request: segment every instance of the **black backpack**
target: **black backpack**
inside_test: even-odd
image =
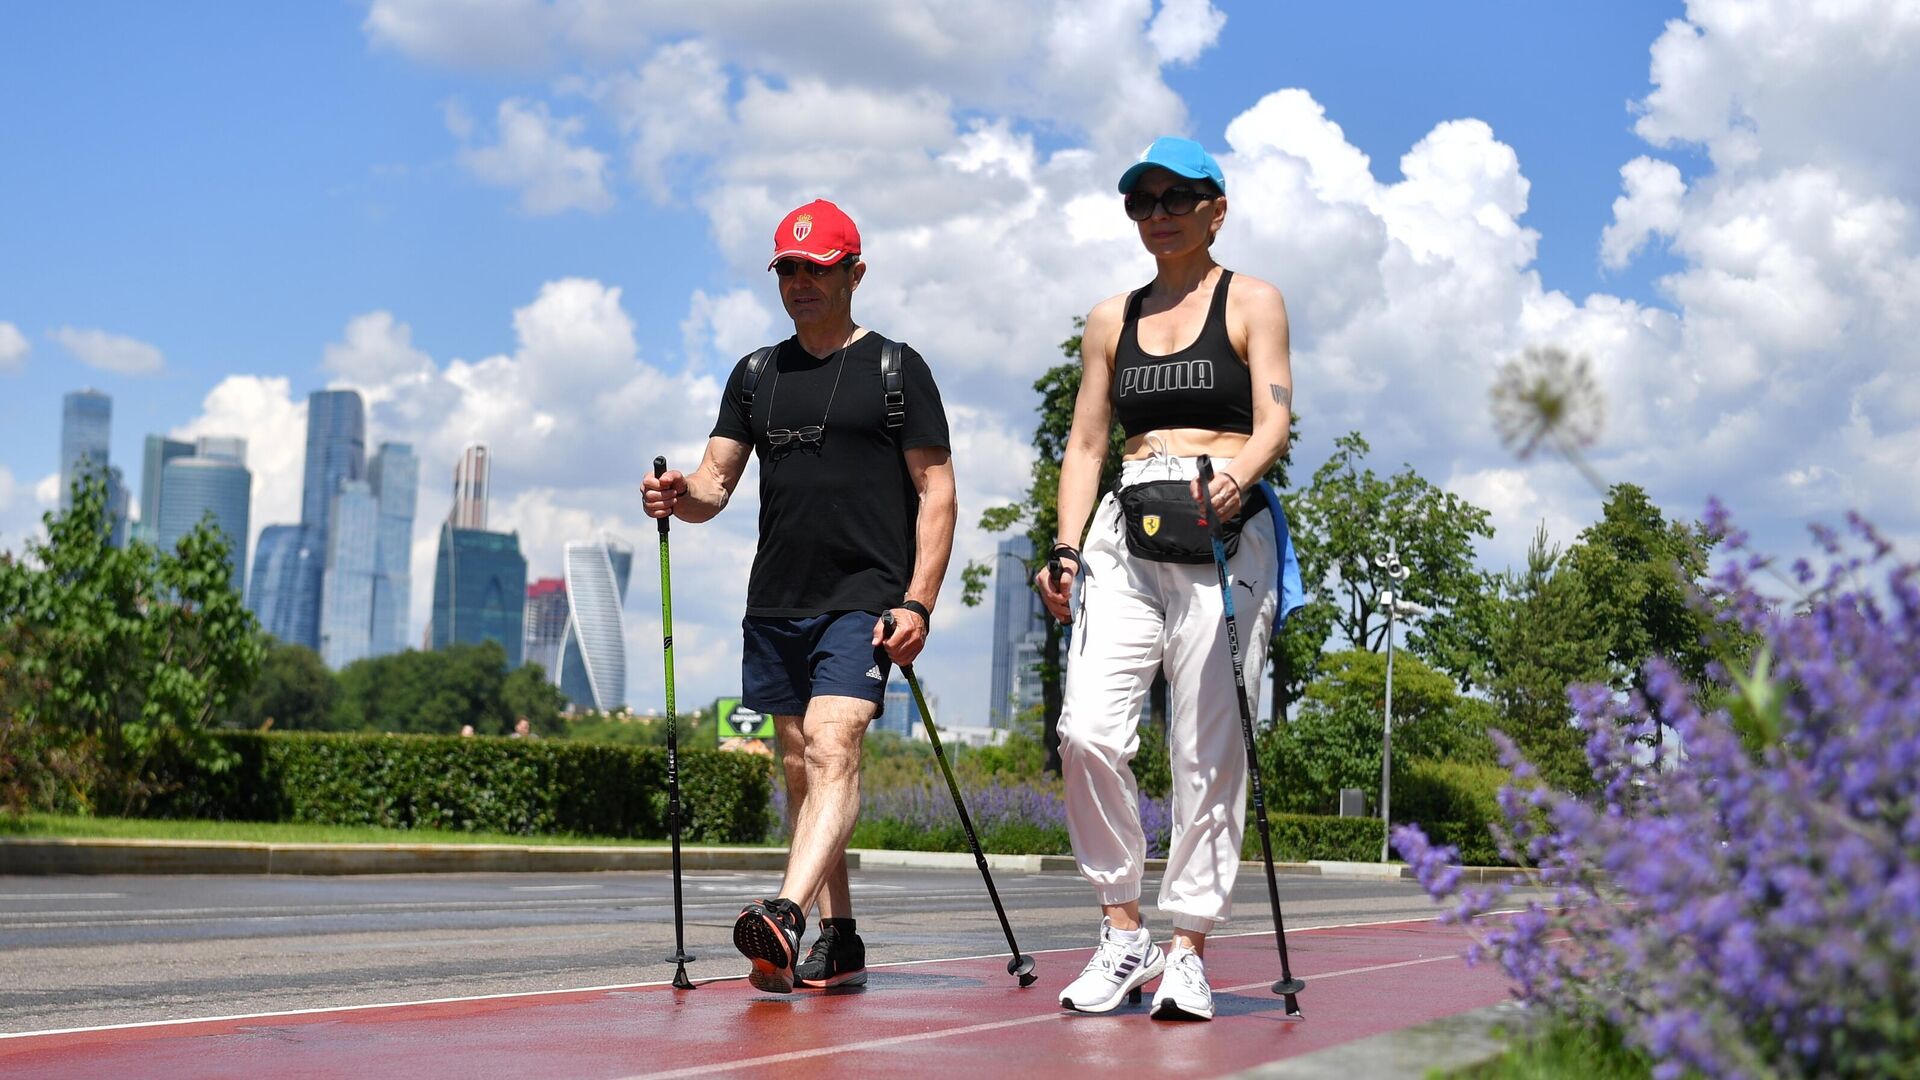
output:
[[[903,427],[906,412],[902,363],[903,343],[886,339],[882,345],[881,368],[887,428],[891,431]],[[759,377],[779,346],[764,346],[754,351],[747,359],[742,380],[742,409],[751,428],[754,395]]]

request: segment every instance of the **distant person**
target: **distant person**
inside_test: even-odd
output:
[[[748,904],[733,927],[735,945],[752,961],[751,984],[768,992],[865,983],[864,944],[855,931],[844,852],[859,808],[859,771],[865,730],[880,713],[891,663],[911,663],[923,647],[951,551],[956,509],[946,416],[930,368],[917,352],[854,323],[850,301],[867,271],[855,222],[830,201],[819,200],[789,212],[775,231],[771,269],[796,333],[785,341],[742,358],[728,379],[703,460],[694,471],[644,478],[647,513],[704,523],[725,508],[753,453],[760,461],[758,541],[743,624],[743,706],[774,717],[787,785],[792,844],[779,895]],[[803,962],[797,954],[809,907],[818,902],[821,934]],[[882,615],[893,612],[895,632],[886,635]]]
[[[530,720],[524,716],[517,717],[511,736],[513,738],[522,738],[529,739],[537,737],[533,732]]]
[[[459,733],[461,737],[466,738],[475,737],[476,733],[474,726],[471,724],[464,724]]]
[[[1242,850],[1248,774],[1218,574],[1205,531],[1196,529],[1195,500],[1205,496],[1227,533],[1238,535],[1227,563],[1235,594],[1245,672],[1264,671],[1270,631],[1280,610],[1285,527],[1277,501],[1262,479],[1287,446],[1292,394],[1287,317],[1281,293],[1269,283],[1225,270],[1209,250],[1227,215],[1226,180],[1216,160],[1191,139],[1161,138],[1118,181],[1124,209],[1157,269],[1147,286],[1100,302],[1084,323],[1081,383],[1057,485],[1058,537],[1050,554],[1065,571],[1059,581],[1044,567],[1035,582],[1051,614],[1076,625],[1058,725],[1069,835],[1081,873],[1094,887],[1104,914],[1097,950],[1083,973],[1061,992],[1064,1008],[1104,1013],[1158,975],[1151,1013],[1155,1019],[1210,1020],[1214,1010],[1203,958],[1208,934],[1228,917]],[[1132,760],[1141,710],[1157,671],[1168,676],[1172,829],[1157,908],[1173,917],[1173,946],[1164,955],[1141,920],[1139,902],[1146,857]],[[1118,492],[1094,504],[1113,421],[1126,435]],[[1200,493],[1196,467],[1202,453],[1218,462],[1209,491]],[[1073,619],[1068,601],[1074,579],[1082,579],[1081,610]],[[1156,509],[1143,505],[1150,494],[1166,501]]]

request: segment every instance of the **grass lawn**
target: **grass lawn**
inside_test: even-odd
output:
[[[569,845],[658,847],[668,843],[668,839],[627,839],[566,835],[521,835],[424,829],[396,829],[383,827],[214,821],[138,819],[37,814],[16,815],[0,812],[0,837],[37,837],[232,841],[274,843],[453,844]],[[756,847],[780,846],[763,844],[701,845],[697,846]]]
[[[1564,1021],[1550,1021],[1535,1029],[1519,1031],[1504,1055],[1483,1065],[1444,1074],[1443,1080],[1647,1080],[1652,1074],[1650,1061],[1625,1046],[1615,1030],[1598,1030]],[[1443,1077],[1437,1070],[1429,1077]]]

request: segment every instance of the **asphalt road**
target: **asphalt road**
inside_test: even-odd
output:
[[[665,981],[673,939],[670,877],[665,872],[344,877],[0,877],[0,1032],[12,1033],[162,1020]],[[1004,941],[976,870],[873,869],[857,871],[852,889],[870,964],[1004,952]],[[1098,915],[1089,887],[1074,874],[994,873],[1023,951],[1089,947],[1097,935]],[[1282,898],[1290,928],[1432,916],[1433,906],[1412,882],[1282,876]],[[731,921],[744,901],[774,893],[778,875],[758,872],[699,872],[685,878],[687,933],[695,980],[739,976],[746,964],[731,947]],[[1270,932],[1263,876],[1243,873],[1235,896],[1238,918],[1221,933]],[[1149,906],[1159,882],[1149,877],[1147,924],[1166,937],[1172,923]]]

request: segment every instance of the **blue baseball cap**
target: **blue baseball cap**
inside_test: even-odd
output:
[[[1123,194],[1130,192],[1137,184],[1142,174],[1155,167],[1163,168],[1185,178],[1210,180],[1223,196],[1226,192],[1224,175],[1217,161],[1197,142],[1186,138],[1167,136],[1156,139],[1137,161],[1124,172],[1119,181],[1118,190]]]

